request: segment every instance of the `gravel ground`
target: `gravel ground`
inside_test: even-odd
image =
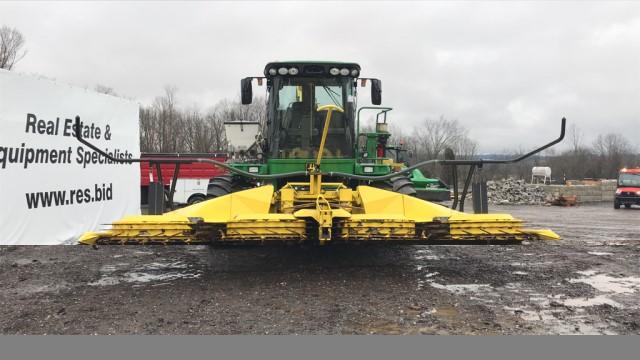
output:
[[[610,203],[567,208],[528,206],[494,206],[495,211],[511,213],[528,221],[531,225],[551,227],[565,238],[559,242],[533,242],[518,246],[455,246],[353,247],[315,249],[275,248],[230,249],[217,251],[212,269],[207,266],[207,250],[202,247],[102,247],[97,250],[82,246],[0,246],[0,333],[6,334],[425,334],[640,334],[640,209],[614,210]]]

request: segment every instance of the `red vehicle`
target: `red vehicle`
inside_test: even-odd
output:
[[[614,208],[618,210],[622,204],[625,208],[629,208],[633,205],[640,205],[640,168],[633,168],[631,169],[623,168],[619,173],[616,192],[614,202]]]
[[[205,200],[207,192],[207,187],[210,179],[217,176],[223,175],[226,171],[208,164],[202,163],[194,163],[190,164],[180,164],[179,172],[177,177],[173,202],[180,204],[192,204]],[[145,153],[141,154],[141,159],[166,158],[184,159],[187,158],[205,158],[224,162],[227,158],[227,154],[223,153]],[[157,182],[159,178],[157,172],[157,168],[149,162],[140,162],[141,178],[141,202],[145,205],[148,201],[148,186],[151,181]],[[170,188],[175,168],[175,164],[160,164],[160,170],[164,187],[167,194]]]

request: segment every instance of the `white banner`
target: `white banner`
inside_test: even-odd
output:
[[[118,158],[139,158],[139,105],[134,102],[47,80],[0,70],[0,244],[42,245],[74,243],[83,232],[97,229],[125,215],[140,214],[140,172],[138,163],[128,164],[112,163],[104,157],[80,144],[74,136],[74,119],[78,114],[82,121],[82,135],[88,140]]]

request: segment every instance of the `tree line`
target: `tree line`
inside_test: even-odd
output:
[[[640,155],[638,147],[634,146],[624,135],[616,133],[599,134],[592,143],[586,143],[583,131],[574,124],[570,126],[562,143],[518,163],[501,165],[495,164],[485,165],[480,173],[487,179],[499,180],[511,177],[519,179],[530,179],[532,168],[536,166],[547,166],[551,168],[553,181],[563,184],[566,180],[585,179],[607,179],[616,178],[619,170],[624,167],[640,167]],[[522,155],[533,149],[508,150],[496,155],[477,155],[477,143],[468,138],[466,129],[455,120],[442,118],[438,120],[425,120],[423,124],[413,131],[413,135],[407,138],[415,150],[415,161],[444,158],[444,149],[451,148],[459,159],[486,158],[508,159]],[[442,165],[423,169],[431,176],[447,178],[449,171]],[[460,167],[464,174],[468,167]],[[566,150],[557,151],[558,146]]]
[[[549,166],[552,171],[552,179],[558,183],[562,183],[566,180],[585,179],[609,179],[616,178],[619,170],[624,167],[640,167],[640,150],[623,135],[618,133],[599,134],[593,142],[589,143],[585,142],[584,133],[575,125],[570,125],[563,143],[565,150],[560,151],[550,148],[542,154],[510,166],[488,166],[487,175],[491,178],[497,179],[512,177],[530,179],[532,166]],[[516,155],[523,154],[523,151],[518,151]]]
[[[226,152],[229,145],[225,136],[224,121],[258,121],[262,123],[266,117],[266,107],[264,98],[258,98],[250,105],[242,105],[237,101],[231,101],[227,99],[220,100],[210,109],[203,111],[195,106],[184,108],[178,106],[176,95],[177,91],[175,87],[167,86],[163,95],[156,98],[152,104],[140,106],[140,147],[142,152],[159,153],[185,152],[192,153],[203,153]]]

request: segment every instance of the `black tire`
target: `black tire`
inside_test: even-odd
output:
[[[614,209],[620,209],[620,203],[618,201],[614,201]]]
[[[215,179],[217,180],[226,182],[231,185],[233,182],[233,178],[229,175],[221,175],[223,176],[218,176],[212,179],[212,180]]]
[[[625,208],[629,209],[630,207],[631,209],[631,204],[625,204],[625,206],[624,204]]]
[[[204,195],[200,194],[195,194],[190,197],[187,202],[190,205],[192,205],[206,200],[206,198]]]
[[[391,178],[390,180],[392,187],[392,191],[406,195],[413,196],[417,193],[413,184],[409,178],[405,175],[401,175]]]
[[[233,186],[231,178],[227,176],[221,176],[219,177],[215,177],[210,180],[208,185],[207,192],[207,198],[214,198],[226,195],[233,192]]]
[[[407,176],[403,175],[399,175],[394,177],[387,181],[378,182],[374,182],[369,185],[370,186],[380,189],[400,193],[406,195],[413,196],[417,196],[417,192],[413,184]]]

